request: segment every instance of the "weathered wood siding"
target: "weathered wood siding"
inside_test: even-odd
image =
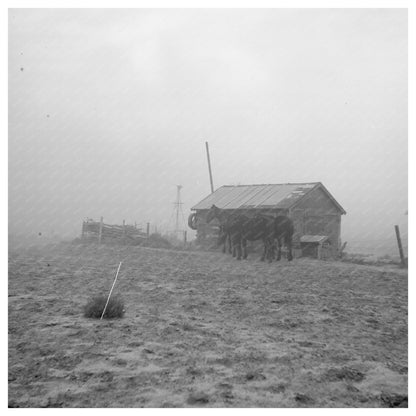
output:
[[[206,247],[210,247],[216,245],[218,240],[219,232],[219,223],[217,219],[212,220],[208,225],[206,221],[207,210],[197,210],[197,243]],[[260,212],[264,214],[272,216],[279,215],[287,215],[287,210],[265,209],[258,210],[254,209],[246,210],[242,209],[241,212],[248,216],[253,216]],[[235,212],[235,210],[230,211],[230,213]]]
[[[290,215],[294,223],[295,230],[294,241],[298,242],[301,235],[325,235],[329,237],[329,241],[332,253],[335,255],[340,245],[341,223],[341,213],[338,208],[326,194],[321,189],[317,188],[309,194],[304,197],[295,207],[290,210]]]

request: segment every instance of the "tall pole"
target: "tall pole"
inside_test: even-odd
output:
[[[399,251],[400,256],[401,260],[402,267],[406,267],[406,263],[403,251],[401,239],[400,235],[399,226],[397,225],[395,225],[395,229],[396,235]]]
[[[211,193],[215,192],[214,191],[214,189],[213,182],[212,173],[210,159],[209,151],[208,142],[205,142],[206,146],[207,158],[208,162],[209,176],[210,177]]]
[[[175,204],[176,213],[175,232],[177,234],[179,230],[179,212],[181,209],[181,205],[182,205],[180,197],[180,191],[182,187],[181,185],[177,185],[177,198]]]

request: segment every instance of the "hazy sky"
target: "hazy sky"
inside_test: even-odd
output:
[[[394,223],[404,223],[407,199],[407,13],[405,9],[104,9],[12,9],[9,13],[9,233],[25,230],[79,235],[83,217],[103,218],[108,223],[132,222],[157,224],[166,228],[172,216],[177,184],[181,184],[185,219],[190,208],[210,192],[204,142],[209,141],[215,185],[321,181],[347,211],[342,227],[343,239],[392,235]]]

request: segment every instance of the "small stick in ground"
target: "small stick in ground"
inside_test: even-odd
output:
[[[121,261],[118,267],[114,281],[112,286],[108,297],[104,308],[101,316],[100,320],[102,320],[109,302],[111,295],[117,279],[118,275],[122,262]]]

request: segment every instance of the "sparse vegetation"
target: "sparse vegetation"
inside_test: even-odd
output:
[[[391,265],[371,266],[335,261],[321,261],[304,258],[270,264],[261,262],[254,256],[240,262],[220,252],[187,251],[93,244],[88,246],[68,244],[44,250],[10,252],[9,275],[9,371],[9,407],[232,407],[236,408],[271,407],[407,407],[408,369],[407,270]],[[97,320],[78,319],[89,296],[104,294],[99,301],[90,301],[89,314],[99,319],[111,284],[115,266],[122,258],[123,264],[108,313],[113,316],[113,302],[122,296],[129,312],[123,319],[108,320],[101,326]]]
[[[157,233],[152,233],[145,242],[144,244],[148,247],[155,248],[171,248],[172,244],[164,237],[161,234]]]
[[[100,319],[104,309],[108,296],[100,295],[91,298],[84,307],[84,316],[88,318],[93,318]],[[118,318],[122,318],[124,315],[124,303],[120,296],[115,296],[110,298],[107,308],[103,317],[107,319]]]
[[[370,254],[350,253],[345,253],[340,261],[348,263],[351,263],[363,265],[376,265],[380,266],[385,265],[395,265],[400,266],[400,258],[389,255],[378,256]]]

